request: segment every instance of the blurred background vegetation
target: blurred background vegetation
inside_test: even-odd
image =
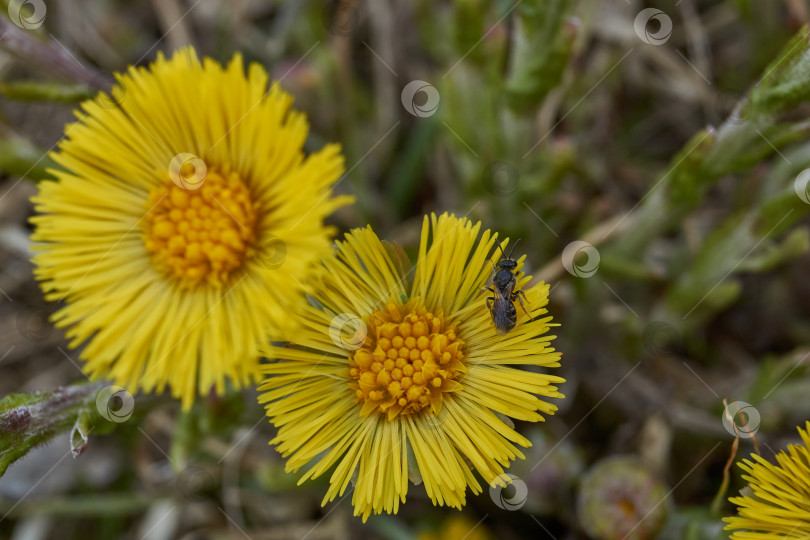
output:
[[[344,145],[348,170],[337,191],[356,194],[357,204],[332,218],[341,231],[370,223],[381,237],[400,242],[413,254],[424,212],[453,211],[520,240],[529,271],[552,285],[550,312],[561,325],[555,345],[563,352],[564,395],[559,413],[540,426],[519,426],[536,445],[510,471],[527,485],[527,500],[518,510],[506,510],[487,492],[470,497],[463,512],[433,507],[420,487],[413,488],[398,516],[375,516],[363,527],[345,499],[321,509],[324,480],[298,487],[271,446],[272,430],[251,392],[204,400],[187,415],[165,397],[137,396],[133,418],[114,427],[89,417],[68,399],[60,414],[42,420],[40,447],[9,468],[0,481],[0,538],[254,538],[374,538],[400,540],[415,538],[622,538],[630,530],[611,536],[609,522],[647,517],[627,538],[725,539],[720,518],[735,511],[723,498],[745,487],[735,466],[726,493],[723,478],[735,438],[722,421],[725,400],[751,403],[758,414],[757,447],[767,459],[795,438],[795,427],[810,418],[810,381],[807,377],[810,331],[808,193],[810,85],[810,5],[807,1],[465,0],[443,1],[63,0],[48,3],[43,26],[23,31],[4,19],[0,67],[0,395],[47,390],[83,381],[76,357],[46,318],[57,307],[45,303],[31,275],[28,219],[36,180],[47,176],[47,152],[57,142],[79,101],[110,85],[111,74],[191,42],[204,54],[225,62],[237,51],[267,67],[310,116],[310,150],[334,140]],[[411,80],[428,84],[407,100],[401,93]],[[0,456],[9,461],[11,442],[0,429]],[[738,458],[755,450],[752,437],[741,438]],[[575,241],[585,242],[577,255],[564,249]],[[71,445],[86,451],[75,460],[69,457]]]

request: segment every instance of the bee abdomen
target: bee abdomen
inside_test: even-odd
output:
[[[493,314],[493,321],[499,335],[503,335],[505,334],[515,327],[517,318],[516,310],[514,306],[510,301],[507,304]]]

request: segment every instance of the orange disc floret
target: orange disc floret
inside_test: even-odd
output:
[[[199,189],[185,189],[168,180],[153,190],[146,203],[147,212],[144,242],[156,265],[169,276],[177,279],[182,286],[189,288],[203,282],[216,286],[224,284],[231,273],[243,265],[248,249],[253,244],[257,211],[247,187],[236,173],[225,174],[209,169]]]
[[[457,325],[444,317],[442,313],[429,311],[418,298],[403,305],[391,300],[369,316],[368,333],[362,347],[353,352],[349,360],[351,383],[358,401],[363,404],[360,414],[367,415],[376,410],[392,419],[398,415],[416,413],[429,406],[437,413],[441,410],[442,397],[445,392],[452,392],[462,388],[458,381],[466,370],[464,364],[464,342],[457,336]]]

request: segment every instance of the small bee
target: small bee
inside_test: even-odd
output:
[[[516,241],[511,250],[509,256],[506,256],[500,242],[496,239],[502,255],[501,259],[493,266],[494,271],[491,280],[493,287],[484,287],[495,295],[485,299],[491,314],[494,325],[499,335],[504,335],[516,326],[517,315],[514,301],[517,299],[531,320],[531,316],[526,309],[523,300],[528,300],[522,290],[514,290],[517,281],[515,273],[517,264],[511,257],[515,247],[520,240]]]

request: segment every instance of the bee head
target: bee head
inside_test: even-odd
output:
[[[520,239],[517,240],[510,251],[508,256],[506,255],[501,244],[496,238],[497,245],[501,252],[501,258],[496,264],[497,268],[511,271],[517,267],[517,262],[511,258],[515,247],[519,243]]]

